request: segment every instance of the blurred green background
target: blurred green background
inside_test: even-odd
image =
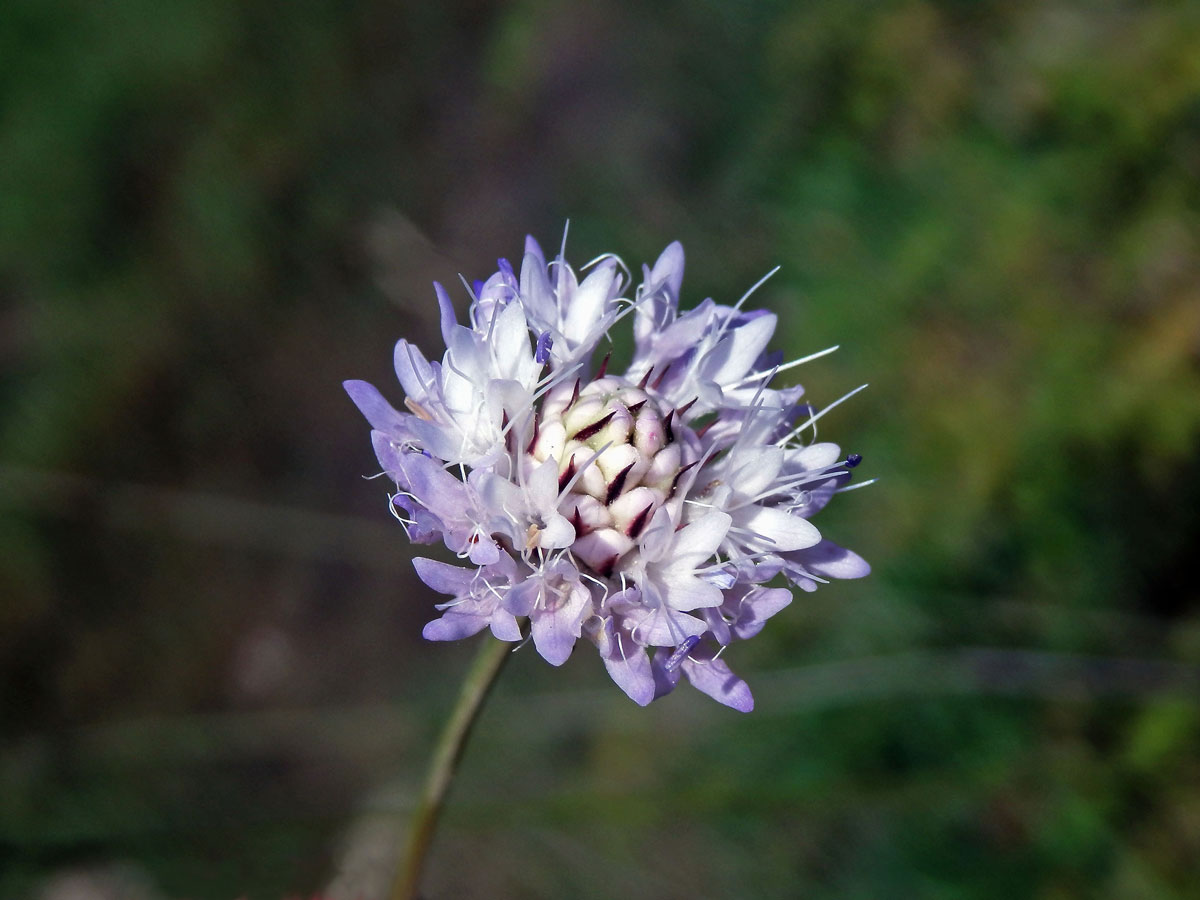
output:
[[[429,870],[430,898],[1164,898],[1200,896],[1200,453],[1200,6],[1194,3],[603,1],[588,4],[297,0],[5,0],[0,34],[0,897],[280,898],[294,894],[370,898],[472,647],[422,644],[418,633],[434,599],[411,576],[408,544],[388,513],[364,423],[339,387],[345,377],[372,379],[396,401],[390,346],[401,335],[438,349],[432,280],[484,277],[531,232],[553,248],[568,217],[573,261],[615,250],[635,267],[678,238],[689,251],[684,303],[733,300],[775,263],[784,268],[757,297],[782,316],[778,345],[794,357],[838,343],[842,350],[799,373],[818,404],[868,380],[872,387],[822,421],[822,435],[866,457],[859,471],[881,483],[839,499],[817,524],[874,563],[874,575],[805,595],[729,658],[755,689],[759,710],[744,718],[686,690],[641,711],[612,686],[588,647],[560,671],[518,653],[476,734]]]

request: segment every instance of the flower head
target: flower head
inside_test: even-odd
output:
[[[395,364],[406,411],[398,411],[369,383],[348,380],[344,387],[372,426],[372,443],[384,472],[396,485],[390,508],[416,543],[443,542],[465,565],[417,559],[417,573],[433,590],[451,597],[423,633],[430,640],[459,640],[489,627],[496,638],[514,642],[528,632],[539,654],[555,666],[563,664],[581,638],[593,643],[616,684],[641,705],[671,690],[682,677],[719,701],[744,712],[754,707],[750,688],[730,670],[722,655],[731,641],[753,637],[792,597],[788,589],[764,585],[778,576],[808,592],[831,578],[858,578],[870,572],[863,559],[824,538],[810,518],[847,485],[861,457],[815,439],[817,420],[826,412],[800,403],[801,388],[771,388],[775,375],[820,354],[786,364],[766,350],[777,323],[772,313],[741,309],[750,292],[732,307],[706,300],[688,312],[678,309],[685,257],[680,243],[670,244],[632,292],[627,268],[613,256],[600,257],[581,281],[562,256],[548,262],[536,241],[529,237],[519,275],[507,261],[474,291],[466,325],[458,324],[447,291],[435,284],[446,351],[433,362],[405,339],[396,345]],[[622,319],[633,317],[634,359],[623,375],[593,362],[599,344]]]

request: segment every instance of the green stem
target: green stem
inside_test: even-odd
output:
[[[451,783],[473,726],[489,693],[513,648],[511,644],[486,636],[465,678],[457,703],[439,739],[417,808],[414,812],[401,864],[392,887],[391,900],[417,900],[419,883],[435,829]]]

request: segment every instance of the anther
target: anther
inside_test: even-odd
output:
[[[432,421],[432,417],[429,412],[417,402],[410,397],[406,397],[404,402],[406,407],[415,415],[419,418],[426,421]]]
[[[862,460],[861,454],[853,453],[847,456],[845,463],[846,468],[851,469],[860,464]]]
[[[675,671],[683,662],[691,651],[699,641],[701,637],[692,635],[685,638],[679,645],[666,662],[664,668],[669,672]]]

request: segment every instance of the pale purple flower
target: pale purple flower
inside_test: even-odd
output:
[[[859,556],[825,539],[810,519],[847,485],[861,457],[815,439],[817,420],[841,401],[819,410],[800,402],[800,387],[771,388],[775,375],[829,351],[787,363],[767,349],[777,321],[769,312],[741,308],[752,290],[731,307],[706,300],[687,312],[678,308],[685,260],[681,244],[671,243],[632,291],[627,267],[611,254],[594,260],[581,280],[561,255],[548,262],[537,241],[528,238],[519,274],[502,258],[497,272],[475,285],[466,325],[458,323],[448,293],[435,285],[445,352],[433,361],[404,339],[396,345],[395,368],[406,398],[401,412],[365,381],[347,381],[346,390],[372,426],[372,443],[384,473],[397,485],[390,507],[415,543],[443,542],[463,565],[417,559],[417,573],[433,590],[451,597],[423,633],[431,640],[458,640],[488,628],[501,641],[531,639],[538,653],[554,666],[566,661],[581,638],[595,646],[615,684],[642,706],[673,689],[681,678],[724,704],[746,712],[754,706],[750,690],[723,659],[729,644],[755,636],[793,598],[789,589],[765,584],[777,575],[806,591],[833,578],[862,578],[870,568]],[[626,316],[632,320],[635,350],[630,367],[620,375],[593,360],[600,345]]]
[[[501,553],[495,562],[478,568],[459,567],[424,558],[414,559],[414,565],[421,579],[437,592],[453,596],[454,600],[436,605],[444,614],[426,625],[423,634],[428,640],[455,640],[471,636],[489,625],[495,637],[514,642],[521,639],[521,630],[516,618],[504,605],[503,601],[513,586],[522,582],[515,561],[506,553]]]

